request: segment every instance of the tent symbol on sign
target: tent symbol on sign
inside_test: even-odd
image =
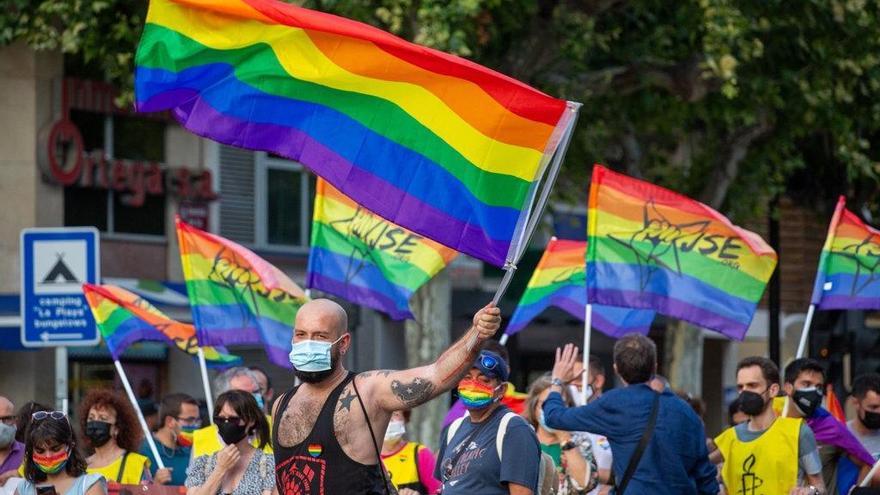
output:
[[[64,262],[63,257],[63,253],[56,253],[57,260],[55,264],[42,281],[41,284],[63,284],[78,283],[80,282],[73,274],[69,267]]]

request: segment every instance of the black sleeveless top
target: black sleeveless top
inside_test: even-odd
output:
[[[343,382],[338,385],[330,394],[322,408],[312,429],[304,441],[291,447],[283,447],[278,440],[278,435],[281,419],[298,387],[294,387],[283,395],[275,416],[272,443],[274,451],[276,475],[276,484],[280,495],[384,495],[383,483],[378,465],[365,465],[351,459],[342,449],[335,436],[333,420],[335,406],[345,386],[354,379],[355,374],[350,372]]]

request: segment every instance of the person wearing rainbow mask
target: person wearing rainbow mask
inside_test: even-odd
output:
[[[191,456],[194,432],[201,427],[198,402],[192,397],[186,394],[174,393],[166,396],[162,399],[159,409],[159,421],[160,427],[153,436],[160,456],[166,468],[170,470],[170,480],[157,475],[157,463],[146,441],[141,446],[140,453],[150,458],[150,467],[154,479],[157,483],[174,486],[183,486],[186,479],[186,472]]]
[[[66,413],[59,411],[38,411],[32,414],[32,420],[26,435],[24,465],[24,481],[16,488],[15,495],[37,495],[37,487],[55,494],[72,495],[107,495],[107,484],[102,474],[86,474],[86,461],[78,449],[72,428]]]
[[[537,493],[541,455],[539,443],[534,431],[526,421],[500,402],[506,390],[509,368],[506,362],[496,353],[484,350],[479,354],[472,367],[458,383],[458,394],[468,411],[468,415],[455,421],[443,430],[434,476],[443,483],[442,491],[444,495],[474,494],[489,495],[528,495]]]

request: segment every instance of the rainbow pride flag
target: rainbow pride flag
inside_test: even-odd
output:
[[[537,182],[576,113],[575,105],[544,94],[520,82],[467,60],[408,42],[365,24],[275,0],[151,0],[144,30],[136,55],[136,109],[145,112],[171,110],[176,119],[191,132],[236,147],[267,151],[301,162],[365,208],[399,225],[457,250],[502,267],[534,194]]]
[[[506,335],[512,335],[522,330],[534,318],[550,306],[559,307],[574,317],[583,321],[585,317],[586,295],[586,261],[587,242],[552,238],[548,244],[532,275],[516,309],[513,314],[505,331]],[[647,333],[654,318],[654,311],[599,305],[593,305],[591,326],[612,337],[618,337],[631,332]]]
[[[838,201],[820,258],[811,302],[819,309],[880,309],[880,231],[864,223],[858,216],[845,208],[846,199],[842,195]]]
[[[751,323],[754,313],[777,262],[777,254],[758,235],[734,225],[725,217],[706,205],[661,187],[616,173],[600,165],[594,165],[589,201],[587,272],[588,300],[593,303],[653,310],[721,333],[731,338],[742,339]]]
[[[96,285],[87,283],[83,285],[83,291],[104,340],[114,359],[118,360],[127,347],[139,341],[151,341],[166,342],[196,358],[199,345],[194,326],[171,319],[143,298],[122,288],[111,285]],[[228,353],[224,347],[202,346],[208,366],[223,367],[233,366],[241,362],[241,358]]]
[[[457,255],[455,251],[394,224],[359,206],[321,178],[317,182],[308,270],[307,287],[330,293],[354,303],[387,313],[392,319],[400,320],[413,317],[409,307],[409,299],[416,290],[440,271]]]
[[[219,236],[197,229],[176,218],[177,231],[183,270],[199,342],[212,345],[263,344],[270,360],[277,365],[290,368],[289,356],[294,320],[297,311],[307,299],[303,291],[281,271],[244,247]]]

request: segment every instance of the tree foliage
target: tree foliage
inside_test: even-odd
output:
[[[858,204],[878,207],[880,192],[880,0],[686,0],[682,2],[607,0],[307,0],[304,5],[365,21],[417,42],[473,59],[557,95],[585,103],[559,191],[581,201],[591,162],[605,162],[632,174],[678,189],[741,218],[762,212],[772,196],[785,192],[812,205],[829,205],[840,192],[856,198]],[[0,44],[22,39],[37,49],[59,49],[97,63],[110,80],[130,88],[133,56],[146,4],[129,0],[13,0],[0,17]]]

